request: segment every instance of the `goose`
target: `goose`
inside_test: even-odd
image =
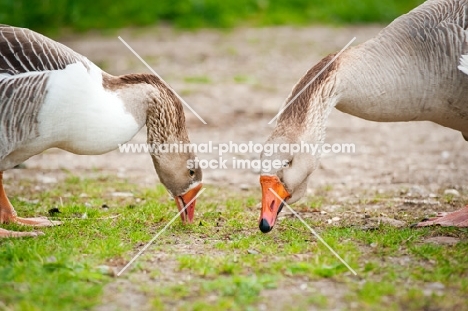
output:
[[[3,186],[3,172],[50,148],[59,148],[79,155],[94,155],[106,153],[129,141],[143,126],[147,125],[147,142],[152,145],[189,143],[182,102],[172,89],[159,77],[149,74],[131,74],[116,76],[108,74],[86,58],[65,46],[29,29],[0,25],[0,223],[13,223],[40,227],[56,225],[60,223],[42,217],[34,218],[20,218],[8,199]],[[152,152],[151,157],[159,179],[173,197],[180,211],[190,203],[181,215],[182,221],[188,223],[193,221],[196,196],[202,186],[202,173],[199,167],[188,168],[187,161],[196,159],[193,152]],[[37,236],[37,232],[16,232],[0,228],[0,237]]]
[[[323,143],[325,139],[325,122],[334,107],[343,112],[368,120],[382,122],[429,121],[461,132],[464,138],[468,141],[468,0],[428,0],[408,13],[399,17],[370,40],[339,53],[328,55],[309,70],[293,88],[282,109],[274,128],[265,144]],[[290,154],[282,152],[264,153],[260,154],[261,162],[278,160],[278,165],[269,170],[263,169],[260,174],[262,198],[259,228],[263,233],[271,231],[284,203],[293,204],[305,194],[309,177],[319,164],[320,154],[300,153]],[[468,206],[460,210],[431,219],[426,222],[420,222],[417,226],[434,225],[468,227]]]

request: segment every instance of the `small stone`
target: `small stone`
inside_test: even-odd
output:
[[[89,196],[85,193],[82,193],[78,196],[81,198],[86,198]]]
[[[58,178],[47,176],[39,175],[37,178],[39,182],[46,184],[53,184],[58,182],[57,179]]]
[[[97,269],[101,274],[111,276],[115,276],[116,274],[113,268],[109,266],[105,265],[101,265],[97,267]]]
[[[132,197],[134,196],[133,193],[127,192],[113,192],[110,194],[114,197]]]
[[[57,261],[56,257],[54,256],[50,256],[46,258],[45,261],[47,263],[56,263]]]
[[[240,187],[240,190],[245,191],[246,191],[250,189],[250,186],[247,184],[242,184],[238,187]]]
[[[402,221],[387,217],[379,217],[378,219],[380,223],[387,224],[391,226],[399,228],[400,227],[402,227],[406,225],[406,223]]]
[[[448,159],[450,156],[450,152],[446,151],[442,151],[444,152],[441,152],[441,157],[444,159]]]
[[[338,217],[334,217],[333,216],[332,221],[336,222],[340,220],[342,218]]]
[[[437,237],[433,237],[425,239],[424,242],[429,243],[433,243],[441,245],[456,245],[460,240],[457,238],[446,236],[439,236]]]
[[[442,290],[445,289],[445,285],[439,282],[435,282],[427,284],[423,290],[423,294],[426,296],[431,296],[435,295],[439,296],[443,295],[443,294]]]
[[[370,244],[370,247],[375,248],[378,246],[378,243],[374,242]]]
[[[447,189],[444,191],[444,195],[452,195],[457,197],[461,195],[460,194],[457,190],[453,189]]]
[[[306,290],[308,286],[306,285],[308,284],[304,283],[300,285],[300,289],[302,290]]]
[[[441,290],[445,289],[445,285],[439,282],[435,282],[427,284],[426,288],[437,290]]]
[[[248,254],[252,254],[256,255],[260,253],[256,250],[252,249],[248,249],[247,252]]]

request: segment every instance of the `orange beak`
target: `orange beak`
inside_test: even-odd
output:
[[[259,226],[260,230],[264,233],[271,231],[275,223],[277,217],[283,206],[283,200],[289,199],[290,195],[284,187],[282,183],[277,176],[260,176],[260,182],[262,189],[262,206],[260,218],[259,222]],[[276,193],[280,198],[278,198],[275,194]],[[274,191],[275,193],[271,192]]]
[[[202,187],[202,182],[195,187],[191,189],[184,194],[175,198],[179,212],[185,208],[184,213],[183,211],[180,215],[183,223],[192,223],[193,221],[195,209],[196,201],[194,199]]]

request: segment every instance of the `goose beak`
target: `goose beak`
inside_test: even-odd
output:
[[[185,209],[180,215],[183,223],[192,223],[193,221],[195,209],[196,202],[195,198],[199,191],[202,187],[202,183],[200,183],[193,188],[189,189],[185,194],[176,197],[175,201],[176,201],[179,212]]]
[[[275,223],[277,217],[283,206],[283,202],[281,201],[288,199],[290,196],[289,192],[286,190],[282,183],[277,176],[260,176],[260,182],[262,189],[262,206],[260,218],[259,223],[259,229],[264,233],[271,231]],[[276,193],[280,198],[278,198],[275,194]]]

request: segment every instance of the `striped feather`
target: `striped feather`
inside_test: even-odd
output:
[[[89,70],[91,63],[87,58],[75,52],[69,48],[42,35],[28,29],[5,26],[0,26],[0,74],[4,73],[14,75],[27,72],[38,71],[58,70],[63,69],[70,64],[81,62]]]
[[[65,46],[33,31],[27,29],[1,25],[0,30],[0,161],[15,149],[18,145],[27,140],[32,139],[38,135],[37,122],[38,113],[47,93],[46,87],[48,76],[52,70],[64,70],[68,64],[82,63],[89,72],[92,65],[88,59]]]

